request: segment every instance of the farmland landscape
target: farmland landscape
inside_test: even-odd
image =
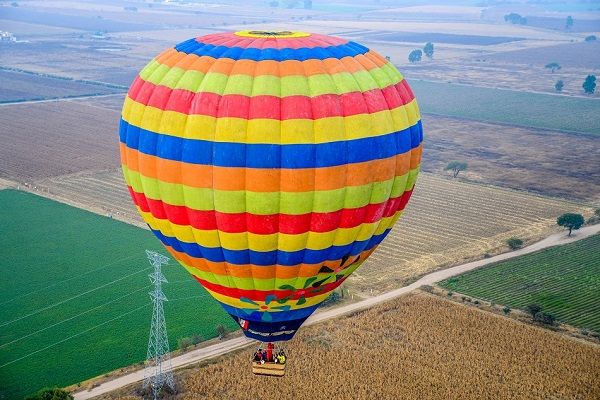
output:
[[[444,288],[515,308],[524,309],[531,304],[539,304],[543,310],[550,312],[559,320],[583,329],[600,332],[600,309],[598,309],[597,295],[600,290],[600,250],[600,236],[599,235],[571,244],[557,247],[504,262],[449,279],[440,284]]]
[[[0,243],[4,249],[3,264],[18,266],[15,270],[4,268],[0,270],[0,286],[5,294],[2,303],[2,321],[0,325],[0,395],[6,398],[20,398],[43,386],[68,384],[143,361],[146,355],[147,331],[152,308],[147,293],[151,287],[147,275],[152,271],[145,258],[144,249],[159,249],[150,232],[31,194],[12,190],[1,190],[0,197],[4,212],[0,216]],[[179,338],[201,335],[204,340],[217,336],[216,327],[221,324],[233,330],[233,320],[220,311],[220,306],[181,268],[173,266],[163,270],[169,282],[164,290],[170,301],[165,308],[170,318],[171,347],[176,347]],[[61,359],[60,363],[48,362]]]
[[[226,356],[214,363],[182,370],[176,374],[182,399],[211,398],[245,399],[249,397],[269,399],[288,398],[311,399],[318,393],[319,398],[343,399],[410,398],[438,399],[443,398],[479,399],[484,398],[509,398],[516,393],[532,399],[555,398],[595,398],[600,392],[600,384],[596,373],[600,365],[600,348],[589,343],[581,342],[476,309],[469,308],[427,294],[419,293],[404,297],[350,317],[307,328],[286,348],[290,356],[289,373],[277,380],[255,376],[239,369],[248,366],[248,351]],[[138,385],[100,398],[111,399],[138,395]]]
[[[6,294],[0,309],[0,400],[22,398],[45,386],[68,387],[77,393],[79,383],[98,376],[104,381],[138,367],[146,356],[151,310],[146,249],[165,251],[139,216],[121,174],[119,148],[119,118],[125,95],[136,74],[158,53],[189,38],[224,31],[304,31],[331,35],[366,45],[398,67],[417,98],[424,131],[423,155],[415,191],[397,224],[368,260],[334,293],[329,308],[383,295],[433,272],[510,251],[509,240],[519,239],[523,247],[563,231],[555,222],[564,213],[582,214],[586,226],[600,222],[600,90],[584,91],[585,77],[600,76],[600,3],[593,1],[451,1],[393,0],[364,1],[218,0],[211,1],[73,0],[0,0],[0,30],[11,34],[0,42],[0,236],[4,256],[0,264],[0,285]],[[434,289],[455,294],[449,298],[419,291],[360,313],[303,328],[286,347],[290,357],[287,376],[276,381],[252,375],[247,367],[248,349],[177,371],[178,398],[299,398],[335,398],[600,399],[600,346],[591,338],[600,333],[598,236],[497,263],[443,281]],[[200,348],[217,335],[218,324],[239,335],[239,327],[180,265],[165,266],[166,315],[170,348],[175,351],[187,337],[201,338]],[[577,340],[552,326],[532,325],[455,299],[463,295],[520,311],[536,302],[572,331],[588,331]],[[139,384],[105,394],[103,398],[140,397]],[[465,165],[458,173],[447,167],[454,161]],[[409,61],[410,52],[424,50],[419,60]],[[424,53],[426,42],[433,42],[432,55]]]

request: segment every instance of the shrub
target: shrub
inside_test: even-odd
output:
[[[537,322],[542,323],[546,325],[554,325],[556,319],[552,314],[542,311],[538,311],[534,316],[534,320]]]
[[[531,304],[530,304],[525,307],[525,311],[526,311],[533,317],[531,318],[535,318],[535,315],[542,310],[542,308],[539,304],[533,303]]]
[[[56,388],[46,388],[42,389],[34,394],[25,398],[25,400],[73,400],[74,398],[70,393],[62,389],[54,387]]]
[[[515,237],[510,237],[506,242],[510,249],[512,250],[516,250],[522,247],[523,245],[523,240],[519,238]]]
[[[502,311],[503,311],[505,315],[508,315],[511,311],[511,309],[507,306],[505,306]]]

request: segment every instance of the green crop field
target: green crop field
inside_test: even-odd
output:
[[[0,301],[0,399],[19,398],[42,387],[52,385],[64,386],[145,360],[151,312],[149,296],[150,282],[147,275],[150,271],[144,249],[166,252],[150,232],[114,220],[30,194],[13,190],[2,190],[0,194],[0,246],[2,250],[0,261],[0,288],[3,295]],[[169,281],[163,289],[169,301],[164,305],[171,348],[175,346],[178,339],[198,334],[206,339],[216,336],[215,327],[221,323],[230,330],[235,328],[234,322],[185,270],[173,262],[162,270]]]
[[[600,135],[600,124],[595,123],[600,105],[600,100],[498,89],[480,87],[447,83],[416,80],[408,80],[418,99],[420,108],[423,113],[427,113],[464,118],[496,123],[504,123],[537,128],[541,128]]]
[[[552,313],[558,320],[575,326],[600,332],[600,234],[571,244],[555,247],[475,270],[439,283],[444,288],[511,307],[522,309],[529,304],[536,303],[542,306],[543,310]]]

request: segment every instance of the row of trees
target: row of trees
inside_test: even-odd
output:
[[[408,58],[409,62],[414,63],[421,61],[424,53],[427,58],[431,59],[433,58],[434,50],[434,44],[431,42],[427,42],[422,50],[418,49],[412,50],[409,54]]]
[[[596,89],[597,84],[596,81],[597,79],[595,75],[588,75],[584,81],[582,85],[582,87],[584,91],[584,93],[589,94],[594,94]],[[563,89],[565,84],[563,80],[559,80],[555,83],[554,87],[557,92],[562,92]]]
[[[504,17],[505,22],[510,22],[511,24],[515,24],[526,25],[527,23],[527,18],[520,15],[520,14],[516,13],[512,13],[506,14]],[[565,30],[569,30],[573,27],[574,23],[574,18],[573,20],[572,16],[568,16],[565,21]]]

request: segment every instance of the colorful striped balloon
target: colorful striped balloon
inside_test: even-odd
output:
[[[406,81],[391,63],[362,45],[335,37],[299,32],[244,31],[213,34],[185,41],[159,55],[138,74],[125,99],[120,126],[120,149],[124,176],[139,213],[168,250],[241,326],[247,336],[263,341],[288,340],[325,298],[362,264],[388,234],[409,200],[420,166],[422,130],[417,102]]]

